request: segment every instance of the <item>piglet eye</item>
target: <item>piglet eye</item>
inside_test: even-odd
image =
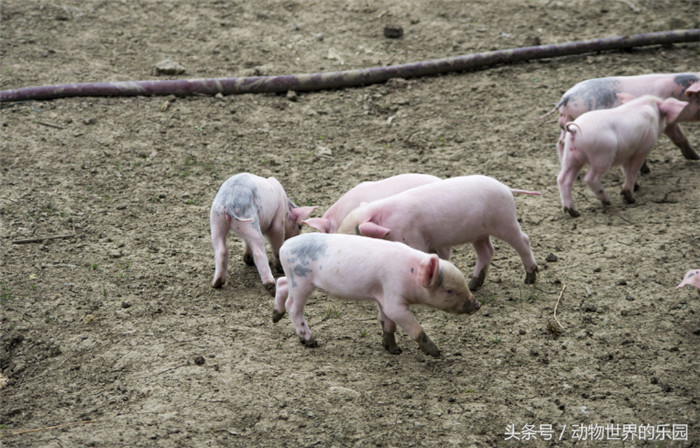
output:
[[[453,292],[453,290],[449,289],[447,290],[446,291],[447,294],[452,294]]]

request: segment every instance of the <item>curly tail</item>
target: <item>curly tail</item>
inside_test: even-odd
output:
[[[574,128],[574,127],[578,129],[578,134],[579,132],[582,136],[582,131],[579,125],[574,122],[568,122],[564,127],[564,129],[568,132],[572,134],[572,136],[576,135],[576,130],[572,128]]]

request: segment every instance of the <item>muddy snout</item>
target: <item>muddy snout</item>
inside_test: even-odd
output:
[[[469,315],[473,314],[481,308],[481,303],[476,299],[471,299],[473,300],[469,300],[465,301],[464,305],[461,310],[459,314],[469,314]]]

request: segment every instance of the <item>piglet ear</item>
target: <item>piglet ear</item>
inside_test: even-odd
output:
[[[330,221],[326,218],[310,218],[303,221],[303,223],[323,233],[330,233],[331,229],[330,228]]]
[[[377,224],[370,221],[367,221],[358,225],[357,230],[360,235],[369,237],[382,239],[390,233],[390,229]]]
[[[678,100],[674,98],[667,98],[659,104],[659,109],[662,114],[667,118],[667,123],[673,123],[678,117],[683,110],[689,103],[687,102]]]
[[[622,92],[623,93],[619,93],[616,95],[620,102],[624,104],[625,103],[629,102],[635,99],[635,96],[632,95],[628,93]]]
[[[308,217],[317,207],[315,206],[311,207],[310,205],[306,207],[302,207],[292,208],[290,211],[290,216],[295,222],[300,223]]]
[[[435,254],[431,254],[421,262],[418,268],[417,276],[419,284],[425,288],[434,287],[438,285],[440,277],[439,257]]]
[[[685,95],[689,97],[696,95],[700,92],[700,81],[692,84],[685,90]]]

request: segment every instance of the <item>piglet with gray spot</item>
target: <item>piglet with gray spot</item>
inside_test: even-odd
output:
[[[563,154],[566,132],[565,125],[588,111],[613,108],[622,104],[617,94],[626,93],[636,97],[647,95],[653,95],[662,99],[671,98],[689,102],[689,106],[674,120],[669,120],[664,127],[663,131],[681,151],[685,159],[698,160],[700,157],[691,146],[678,123],[685,122],[700,121],[700,72],[696,73],[656,74],[633,76],[610,77],[590,79],[577,84],[564,93],[561,99],[554,109],[543,117],[547,116],[559,108],[559,117],[558,122],[561,129],[561,134],[557,145],[560,161]],[[649,170],[643,169],[644,173]]]
[[[452,246],[471,242],[477,253],[477,262],[469,288],[473,291],[483,284],[488,267],[495,251],[490,239],[491,235],[510,244],[520,255],[526,271],[525,283],[531,284],[536,281],[537,266],[527,235],[523,233],[517,219],[513,193],[541,195],[537,192],[511,189],[494,178],[480,175],[473,175],[447,179],[414,188],[387,198],[369,203],[357,208],[346,217],[339,229],[338,233],[355,234],[401,242],[424,252],[435,253],[444,260],[449,260]]]
[[[342,196],[325,212],[321,218],[311,218],[304,221],[304,223],[324,233],[335,233],[346,216],[353,210],[362,204],[385,198],[412,188],[439,181],[438,177],[425,174],[407,173],[394,176],[377,181],[368,181],[360,183]]]
[[[597,110],[585,113],[575,120],[565,125],[566,133],[564,148],[561,160],[562,168],[557,178],[563,209],[575,218],[581,214],[575,209],[571,192],[572,185],[582,167],[588,163],[590,167],[584,179],[589,188],[604,205],[611,204],[601,182],[601,177],[611,167],[620,165],[625,177],[621,193],[627,203],[635,202],[632,192],[635,186],[639,170],[667,122],[672,122],[680,115],[688,103],[671,98],[663,100],[655,96],[647,95],[636,99],[629,94],[618,94],[624,104],[613,109]]]
[[[681,288],[687,285],[692,286],[696,288],[699,295],[700,295],[700,269],[697,269],[688,271],[684,277],[683,281],[676,288]]]
[[[284,243],[280,251],[280,259],[286,276],[278,279],[273,321],[278,323],[287,309],[302,343],[308,347],[317,346],[302,312],[307,300],[315,288],[345,299],[377,301],[383,330],[383,347],[392,354],[401,354],[401,349],[397,346],[394,335],[397,323],[411,338],[417,341],[421,350],[431,356],[439,356],[440,352],[424,331],[408,307],[412,305],[427,305],[456,314],[472,314],[480,308],[480,303],[473,297],[461,272],[451,263],[402,244],[350,235],[314,233],[308,233],[291,239]]]
[[[227,279],[228,251],[226,245],[226,236],[230,229],[243,240],[244,253],[243,260],[248,265],[256,265],[262,281],[268,291],[274,295],[275,283],[266,254],[264,236],[268,238],[272,247],[276,269],[280,272],[279,257],[279,250],[285,240],[299,234],[302,222],[317,207],[297,207],[287,196],[282,186],[274,177],[264,178],[248,173],[241,173],[229,178],[220,188],[213,202],[210,213],[211,236],[215,254],[215,274],[212,284],[213,288],[220,288]]]

